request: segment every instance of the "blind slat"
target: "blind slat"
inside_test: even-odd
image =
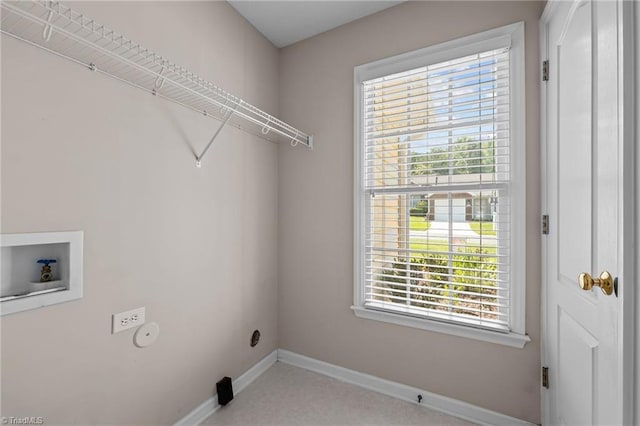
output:
[[[373,126],[374,128],[364,132],[366,138],[371,139],[398,137],[418,132],[450,130],[470,125],[474,127],[492,125],[508,122],[510,114],[507,111],[493,114],[482,114],[479,116],[459,116],[455,117],[444,114],[436,116],[416,119],[411,117],[397,122]],[[477,133],[488,133],[488,129]]]
[[[366,308],[382,311],[397,313],[399,312],[411,316],[423,317],[436,320],[455,323],[475,327],[496,330],[508,331],[508,326],[507,315],[501,315],[504,319],[496,318],[492,319],[479,317],[471,317],[444,310],[435,310],[417,306],[411,306],[390,302],[388,302],[366,298],[365,303]]]
[[[366,119],[378,118],[383,117],[385,112],[407,106],[424,108],[420,104],[430,102],[440,104],[434,107],[449,105],[455,106],[457,100],[463,99],[468,100],[473,96],[479,101],[487,101],[501,95],[508,94],[508,86],[506,81],[500,80],[493,80],[484,82],[464,85],[449,88],[441,87],[433,87],[417,93],[411,93],[402,98],[396,97],[390,97],[387,99],[368,99],[364,109]]]
[[[492,311],[485,309],[474,308],[467,306],[462,307],[456,305],[452,306],[451,302],[454,302],[471,304],[471,303],[461,300],[453,298],[434,295],[426,295],[422,294],[421,296],[432,297],[435,299],[440,300],[440,302],[434,301],[413,299],[409,298],[409,300],[413,302],[412,306],[425,306],[440,307],[458,311],[461,313],[477,313],[484,314],[488,316],[503,317],[508,316],[503,312],[497,311]],[[395,301],[395,303],[400,303],[407,300],[401,296],[388,295],[384,295],[383,299]],[[419,293],[411,295],[420,295]]]
[[[491,139],[481,139],[479,133],[477,131],[455,136],[435,137],[427,137],[419,141],[409,141],[414,145],[416,149],[437,148],[445,148],[452,144],[454,140],[461,137],[465,137],[470,139],[469,143],[473,142],[478,143],[486,143],[489,141],[493,141],[496,147],[502,150],[508,151],[508,137],[495,137]],[[385,142],[387,143],[378,142],[366,147],[365,154],[368,158],[376,158],[380,157],[384,158],[386,154],[396,153],[399,152],[398,146],[400,142]],[[440,141],[448,141],[446,142],[438,142]],[[377,155],[372,157],[373,154]]]
[[[446,281],[442,280],[427,278],[422,278],[415,273],[410,272],[410,276],[406,276],[407,270],[391,269],[383,269],[385,270],[371,271],[367,271],[367,275],[375,275],[376,279],[370,278],[371,281],[380,282],[386,282],[391,285],[399,284],[397,285],[410,285],[403,282],[405,281],[431,283],[447,285],[451,284],[451,280]],[[456,277],[464,279],[481,281],[489,283],[508,282],[508,280],[502,280],[482,278],[472,275],[461,275],[444,273],[436,270],[425,272],[428,275],[437,275],[441,277]],[[465,282],[463,287],[467,288],[494,290],[504,290],[508,287],[500,287],[493,285],[480,285],[469,282]],[[466,272],[473,272],[484,273],[488,271],[479,269],[477,270],[466,270]],[[383,280],[384,278],[392,278],[398,281]],[[392,274],[399,271],[402,275]],[[441,268],[441,266],[435,266],[434,269]],[[456,272],[460,271],[456,268]]]
[[[364,85],[370,85],[390,82],[395,80],[408,79],[417,74],[424,73],[427,69],[431,74],[440,73],[448,68],[463,67],[477,62],[488,57],[493,57],[502,59],[503,57],[508,55],[508,49],[504,49],[501,51],[495,50],[474,55],[470,55],[460,59],[455,62],[451,61],[443,62],[395,74],[381,77],[364,82]]]

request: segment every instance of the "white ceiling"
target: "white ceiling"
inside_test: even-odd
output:
[[[349,0],[317,1],[300,0],[296,1],[274,1],[266,0],[258,1],[228,0],[228,3],[242,15],[259,31],[277,47],[283,47],[324,32],[360,18],[380,11],[403,2],[405,0],[387,1],[353,1]]]

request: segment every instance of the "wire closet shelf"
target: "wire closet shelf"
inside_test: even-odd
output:
[[[313,145],[313,137],[299,130],[235,96],[184,68],[147,49],[109,28],[58,2],[57,1],[1,1],[2,17],[0,24],[0,33],[14,38],[84,66],[95,72],[104,74],[157,96],[168,100],[220,121],[220,126],[201,154],[196,157],[196,164],[200,166],[200,161],[224,126],[228,124],[272,142],[288,141],[293,146],[301,144],[311,149]]]

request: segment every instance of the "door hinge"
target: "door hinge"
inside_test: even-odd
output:
[[[549,62],[548,60],[544,60],[542,64],[542,80],[544,81],[548,81],[549,79]]]
[[[548,235],[549,233],[549,216],[547,215],[543,215],[542,218],[542,234],[544,235]]]
[[[549,387],[549,386],[548,367],[542,367],[542,385],[543,387],[548,389]]]

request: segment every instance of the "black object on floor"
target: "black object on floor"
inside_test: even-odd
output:
[[[230,377],[224,377],[223,379],[216,383],[217,394],[218,398],[218,403],[223,406],[229,403],[234,398],[232,385],[232,381]]]

